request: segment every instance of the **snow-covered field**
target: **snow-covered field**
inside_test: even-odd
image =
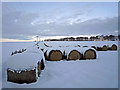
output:
[[[118,86],[118,51],[101,51],[97,52],[97,59],[93,60],[86,60],[68,61],[64,60],[51,62],[50,61],[46,61],[46,65],[45,70],[43,70],[40,77],[37,82],[29,84],[19,84],[8,82],[7,83],[6,74],[6,65],[9,59],[7,59],[13,51],[22,49],[23,48],[30,48],[36,43],[32,42],[28,42],[22,43],[24,42],[19,43],[15,42],[13,43],[3,43],[2,48],[2,77],[2,88],[117,88]],[[93,46],[91,45],[97,46],[108,45],[117,44],[118,46],[118,42],[116,41],[90,41],[92,42],[86,41],[72,41],[68,42],[62,41],[57,42],[56,41],[52,42],[44,42],[47,44],[54,47],[63,46],[68,46],[72,47],[77,45],[84,46]]]

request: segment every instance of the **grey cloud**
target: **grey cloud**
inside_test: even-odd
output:
[[[98,33],[105,34],[117,34],[114,32],[118,29],[117,20],[118,22],[117,17],[112,17],[114,18],[99,19],[95,19],[89,20],[79,23],[74,23],[71,25],[60,25],[56,24],[52,25],[44,25],[40,27],[42,27],[46,26],[45,30],[46,29],[50,29],[51,32],[57,32],[54,34],[59,35],[57,34],[62,35],[79,35],[83,34],[81,35],[96,34],[100,34]]]
[[[52,23],[48,24],[42,24],[35,26],[30,25],[28,26],[23,25],[19,26],[21,25],[16,25],[10,26],[5,29],[6,32],[4,32],[3,36],[9,35],[8,36],[7,38],[11,38],[10,37],[14,39],[18,38],[21,39],[25,39],[27,35],[28,36],[32,36],[36,35],[45,36],[60,36],[64,35],[62,36],[71,35],[82,35],[97,34],[101,33],[102,34],[110,34],[107,32],[111,32],[111,34],[115,34],[115,32],[117,29],[117,17],[113,17],[115,18],[109,18],[102,20],[104,19],[96,19],[88,20],[83,22],[77,23],[73,23],[71,26],[70,24],[68,25]],[[15,35],[16,35],[16,37],[12,36]],[[22,36],[19,35],[23,34],[22,35]],[[11,30],[10,32],[8,31]]]
[[[116,34],[115,31],[118,30],[118,24],[117,17],[108,18],[104,19],[99,18],[87,20],[83,22],[81,22],[82,20],[81,15],[85,15],[86,12],[79,10],[74,11],[70,13],[65,12],[63,13],[55,13],[44,15],[44,14],[39,15],[35,13],[22,12],[15,10],[9,9],[8,11],[8,7],[3,7],[3,15],[2,19],[3,19],[2,25],[3,29],[2,31],[3,35],[2,34],[3,38],[16,39],[31,39],[30,37],[37,35],[44,36],[59,36],[76,35],[82,35],[97,34],[101,33],[102,34],[108,34],[108,32],[115,34]],[[70,26],[70,21],[74,21],[73,22]],[[30,24],[34,22],[34,25]],[[48,24],[45,22],[49,22]]]

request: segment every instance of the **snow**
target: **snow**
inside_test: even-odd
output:
[[[49,55],[50,51],[55,50],[60,50],[62,54],[64,52],[64,48],[58,47],[51,47],[47,49],[47,57]]]
[[[64,46],[70,47],[74,47],[78,45],[80,45],[80,47],[87,46],[91,47],[92,46],[98,46],[103,47],[101,46],[107,45],[112,46],[114,44],[118,45],[118,41],[45,41],[47,42],[43,42],[49,45],[50,46],[55,47],[53,46],[58,47],[59,46],[66,47]]]
[[[38,61],[41,61],[43,57],[43,54],[40,54],[43,52],[40,50],[38,50],[36,46],[32,46],[34,47],[28,48],[26,49],[28,50],[22,53],[19,53],[9,57],[8,59],[9,59],[7,63],[7,66],[5,67],[16,70],[23,69],[24,70],[25,69],[29,69],[27,68],[31,69],[29,68],[34,69],[37,65]]]
[[[91,60],[84,60],[68,61],[64,60],[51,62],[50,61],[46,61],[46,66],[44,70],[41,73],[40,77],[37,82],[29,84],[18,84],[10,82],[7,82],[6,77],[6,63],[10,62],[8,61],[10,60],[6,58],[8,58],[11,51],[18,50],[24,48],[28,48],[28,46],[34,46],[34,43],[30,42],[32,43],[3,43],[3,55],[2,55],[3,57],[2,62],[3,60],[2,77],[2,87],[5,88],[117,88],[118,86],[118,51],[101,51],[97,52],[98,56],[97,55],[97,59]],[[47,44],[53,47],[50,48],[52,48],[55,46],[57,49],[57,46],[61,46],[67,49],[66,45],[67,46],[72,47],[78,45],[83,45],[85,46],[90,45],[88,46],[94,45],[105,44],[110,45],[119,43],[117,42],[105,42],[107,41],[99,42],[97,40],[96,44],[94,41],[88,42],[80,42],[76,41],[78,42],[44,42]],[[30,56],[30,54],[34,54],[38,55],[34,52],[32,53],[30,53],[28,52]],[[32,50],[31,47],[28,51]],[[34,58],[32,55],[29,57]],[[27,55],[27,51],[25,52]],[[38,50],[40,50],[39,48]],[[17,56],[16,54],[15,56]]]
[[[43,49],[48,48],[44,45],[46,44],[42,41],[40,42],[39,42],[35,45],[37,45],[41,48],[39,49]]]
[[[76,50],[80,52],[80,54],[83,48],[79,47],[66,47],[65,50],[65,56],[66,54],[68,60],[69,53],[73,50]]]
[[[86,51],[90,49],[96,52],[96,56],[97,55],[97,51],[93,48],[88,47],[84,47],[83,49],[82,47],[82,54],[84,55]]]
[[[38,56],[40,55],[39,54],[33,53],[23,53],[21,54],[15,55],[8,58],[9,59],[7,63],[7,68],[14,69],[15,70],[16,68],[16,70],[20,69],[24,69],[25,68],[26,69],[30,67],[33,67],[34,68],[39,60],[40,62],[42,58]]]
[[[72,50],[76,50],[82,54],[84,55],[85,51],[89,50],[90,49],[94,50],[95,51],[97,51],[93,48],[89,47],[72,47],[74,46],[68,47],[60,47],[52,46],[54,47],[50,47],[46,49],[45,49],[44,53],[47,49],[47,56],[49,56],[50,51],[54,50],[58,50],[62,52],[60,53],[64,53],[65,50],[65,54],[67,57],[68,59],[69,54]],[[97,53],[98,52],[96,52],[96,53]]]

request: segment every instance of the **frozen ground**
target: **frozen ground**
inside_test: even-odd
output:
[[[53,62],[47,61],[46,63],[46,67],[44,71],[42,71],[41,75],[37,82],[30,84],[17,84],[9,82],[6,81],[6,63],[8,62],[7,59],[11,52],[17,50],[24,48],[28,48],[34,45],[34,43],[3,43],[3,48],[2,46],[3,52],[2,50],[3,57],[2,62],[3,60],[2,66],[3,64],[2,73],[3,77],[2,84],[3,88],[43,88],[117,88],[118,86],[118,52],[116,51],[101,51],[97,52],[98,54],[98,55],[97,59],[93,60],[88,60],[66,61],[64,60],[56,62],[57,61]],[[68,45],[72,46],[80,44],[81,45],[93,45],[91,44],[97,45],[101,45],[106,44],[110,45],[113,44],[117,44],[117,42],[80,42],[76,41],[78,42],[45,42],[48,44],[52,46],[59,46],[59,45],[63,46]]]

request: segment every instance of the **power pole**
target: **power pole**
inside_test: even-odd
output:
[[[40,36],[36,36],[36,39],[38,43],[38,37]]]

